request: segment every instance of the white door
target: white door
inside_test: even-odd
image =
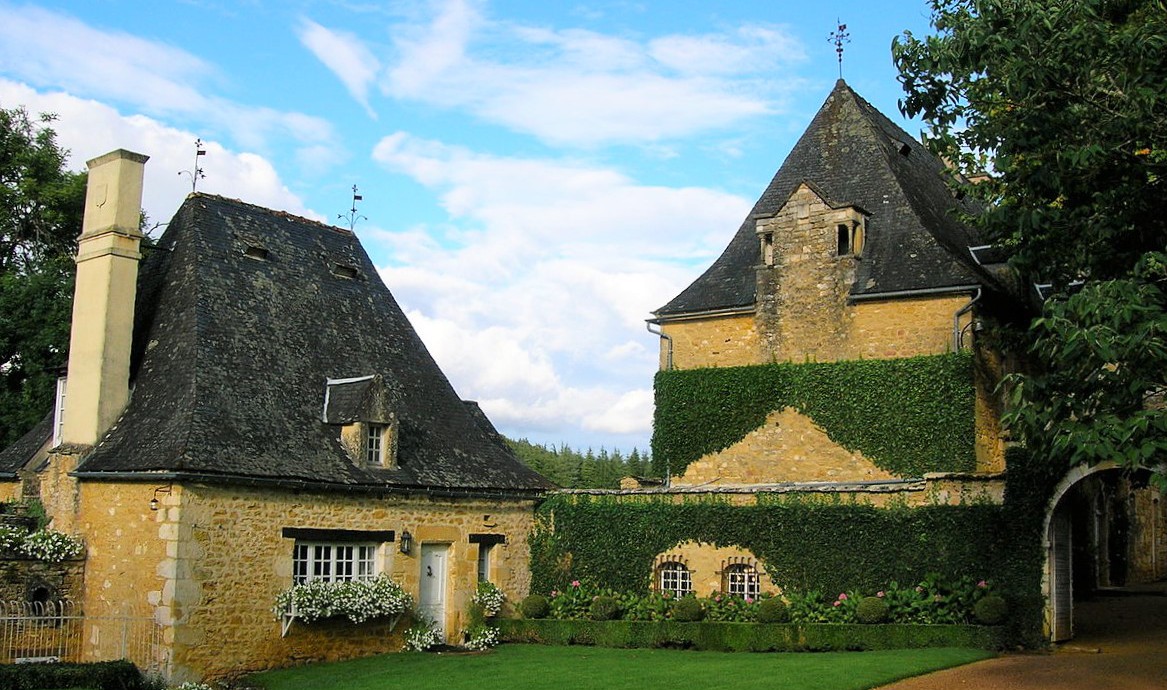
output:
[[[445,544],[423,544],[421,547],[419,613],[433,621],[444,640],[445,634],[447,564],[449,546]]]

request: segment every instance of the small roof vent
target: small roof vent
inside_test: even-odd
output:
[[[357,268],[354,266],[343,264],[335,264],[332,272],[338,277],[352,280],[358,278],[360,274]]]
[[[254,245],[246,245],[243,251],[244,256],[255,260],[266,261],[269,259],[270,255],[269,251],[260,246]]]

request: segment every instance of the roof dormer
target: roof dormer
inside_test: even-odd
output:
[[[392,468],[397,466],[398,420],[389,403],[387,391],[383,378],[378,374],[347,378],[331,379],[326,380],[322,420],[326,424],[339,426],[342,443],[355,463],[368,467]]]

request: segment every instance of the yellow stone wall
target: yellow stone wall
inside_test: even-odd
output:
[[[18,480],[10,480],[6,481],[0,481],[0,502],[13,502],[19,500],[22,495],[22,483]]]
[[[82,485],[82,526],[88,537],[87,600],[122,600],[150,606],[163,626],[173,680],[189,680],[314,661],[340,659],[400,649],[404,620],[392,632],[384,622],[354,625],[342,620],[293,625],[285,638],[272,609],[277,593],[291,586],[293,539],[282,537],[284,527],[363,530],[410,530],[415,540],[411,555],[399,554],[396,543],[385,543],[379,556],[382,569],[417,598],[420,575],[420,548],[425,543],[450,544],[445,627],[452,641],[466,625],[465,613],[476,586],[478,546],[467,541],[471,533],[505,534],[508,541],[493,548],[491,577],[513,603],[529,593],[527,537],[533,518],[531,503],[518,501],[306,493],[197,485],[177,486],[161,496],[162,510],[149,511],[153,485],[86,483]]]
[[[690,464],[682,477],[674,479],[673,486],[768,484],[786,482],[841,481],[867,481],[896,479],[893,475],[879,468],[860,453],[850,451],[835,443],[808,417],[790,407],[769,414],[762,426],[746,435],[741,441],[719,452],[709,454]]]
[[[740,366],[758,363],[761,357],[753,313],[704,318],[699,320],[668,322],[662,325],[662,331],[672,338],[674,368],[683,369],[706,367]],[[668,341],[661,337],[661,368],[666,368]]]
[[[849,307],[845,313],[848,322],[845,332],[845,344],[839,359],[885,359],[947,353],[953,350],[953,315],[970,301],[970,295],[947,296],[860,302]],[[971,315],[966,313],[961,320],[962,327],[969,322]]]
[[[656,588],[655,567],[664,562],[681,562],[690,572],[694,594],[699,597],[706,597],[715,592],[726,592],[727,588],[722,573],[728,565],[741,563],[753,566],[759,574],[759,592],[777,594],[782,592],[772,581],[755,555],[748,551],[735,546],[725,547],[693,541],[686,541],[663,552],[654,559],[654,588]]]

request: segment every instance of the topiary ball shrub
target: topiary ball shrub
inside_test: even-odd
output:
[[[619,617],[620,609],[619,603],[613,596],[602,595],[594,598],[588,609],[588,615],[591,620],[600,621],[613,620]]]
[[[973,608],[973,612],[974,616],[978,622],[984,625],[999,625],[1008,617],[1009,611],[1009,606],[1003,597],[994,594],[990,594],[985,596],[976,602]]]
[[[546,618],[550,610],[550,606],[546,597],[538,594],[531,594],[520,602],[519,609],[525,619],[539,619]]]
[[[694,596],[686,596],[676,601],[672,608],[673,618],[678,621],[685,622],[693,622],[703,620],[705,612],[700,602]]]
[[[775,597],[761,600],[758,605],[757,614],[757,621],[763,623],[787,623],[790,619],[789,609],[786,603],[780,598]]]
[[[856,616],[859,622],[865,624],[876,624],[885,622],[888,616],[889,610],[888,605],[884,599],[873,596],[861,598],[856,609]]]

